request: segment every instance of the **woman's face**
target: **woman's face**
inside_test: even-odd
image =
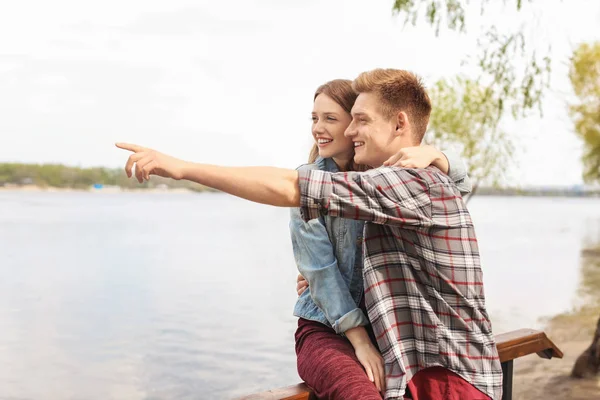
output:
[[[312,114],[312,133],[319,150],[319,155],[323,158],[334,158],[346,161],[352,159],[354,152],[353,144],[352,140],[344,136],[344,132],[351,122],[351,116],[345,112],[343,108],[331,98],[324,94],[319,94],[314,102]]]

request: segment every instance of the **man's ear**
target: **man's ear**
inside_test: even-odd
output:
[[[407,115],[405,112],[401,111],[397,113],[396,118],[396,131],[395,129],[396,134],[400,136],[404,134],[406,131],[407,126],[408,128],[408,120]]]

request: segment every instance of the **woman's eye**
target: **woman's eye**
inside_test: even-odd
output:
[[[311,119],[313,123],[316,122],[317,122],[318,118],[314,116],[312,116]]]
[[[333,117],[329,116],[327,119],[331,121],[335,121],[336,119]]]

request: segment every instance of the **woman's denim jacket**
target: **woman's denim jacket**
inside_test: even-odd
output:
[[[301,218],[299,209],[295,208],[291,210],[290,228],[294,255],[298,269],[310,285],[298,299],[294,309],[294,316],[319,322],[331,327],[339,334],[358,326],[368,325],[369,321],[359,306],[363,295],[362,256],[362,239],[364,222],[336,217],[325,216],[305,222]],[[445,154],[449,162],[449,175],[455,182],[460,191],[464,194],[471,192],[471,183],[462,160],[457,156],[449,152]],[[298,169],[317,169],[338,173],[338,167],[332,159],[319,158],[312,164],[301,165]]]

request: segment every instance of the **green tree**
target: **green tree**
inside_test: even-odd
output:
[[[430,140],[437,145],[445,147],[450,143],[459,145],[474,182],[474,194],[481,183],[496,185],[504,174],[505,166],[514,163],[514,142],[500,127],[504,118],[520,118],[536,112],[541,113],[541,106],[545,90],[548,86],[551,69],[550,46],[547,54],[542,55],[535,53],[526,39],[525,25],[510,32],[503,27],[488,26],[478,39],[478,52],[469,59],[465,58],[464,62],[471,65],[476,73],[468,78],[462,76],[438,81],[430,92],[433,103],[433,112],[430,125]],[[478,3],[481,15],[498,4],[489,0],[394,0],[393,12],[405,18],[405,23],[416,25],[423,22],[433,28],[438,37],[447,31],[465,33],[468,25],[469,5]],[[513,3],[516,10],[521,11],[525,4],[522,0],[503,1]]]
[[[585,182],[600,182],[600,42],[584,43],[576,48],[571,59],[569,76],[573,89],[578,101],[570,105],[570,113],[574,122],[576,134],[583,140],[584,148],[582,159],[584,169],[583,174]],[[600,347],[600,318],[591,344],[579,357],[572,370],[572,376],[579,377],[596,376]],[[587,294],[598,294],[598,284],[600,280],[600,246],[595,249],[588,249],[587,256],[594,256],[595,263],[588,263],[588,268],[583,270]],[[597,295],[595,298],[594,310],[596,315],[598,304]]]
[[[584,170],[583,177],[586,182],[600,182],[600,42],[584,43],[578,46],[574,52],[571,61],[569,76],[573,89],[578,101],[570,105],[570,112],[575,125],[575,130],[578,136],[584,141],[584,153],[582,159]]]
[[[483,32],[478,41],[479,52],[474,56],[474,65],[479,72],[476,80],[485,87],[496,101],[498,117],[502,117],[507,109],[515,117],[528,115],[530,111],[540,111],[544,92],[548,86],[551,69],[550,43],[546,54],[540,55],[527,42],[524,25],[512,31],[507,31],[505,27],[499,28],[492,25]],[[462,33],[466,33],[469,4],[479,3],[480,13],[484,14],[489,6],[493,5],[491,0],[394,0],[393,13],[405,17],[405,22],[414,25],[422,21],[431,26],[439,37],[445,29]],[[517,11],[521,11],[524,5],[522,0],[512,0]],[[465,58],[465,63],[473,62]]]
[[[458,145],[468,168],[473,184],[473,190],[469,199],[476,193],[477,189],[483,181],[487,184],[496,185],[503,176],[505,170],[504,166],[513,163],[514,145],[512,140],[499,126],[499,116],[497,112],[497,102],[502,99],[497,99],[492,89],[483,86],[476,81],[462,77],[457,77],[451,80],[441,79],[429,91],[434,105],[429,126],[428,141],[440,148],[447,147],[449,143]]]

